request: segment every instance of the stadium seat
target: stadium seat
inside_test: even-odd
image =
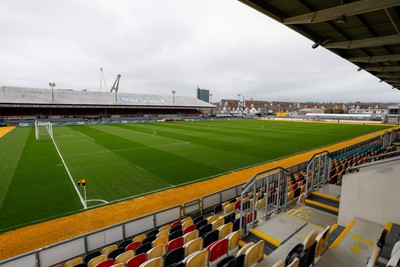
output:
[[[208,224],[201,227],[202,228],[197,228],[199,231],[199,236],[203,237],[205,234],[212,231],[212,225],[210,224]]]
[[[93,258],[101,255],[102,253],[99,251],[96,251],[92,252],[88,254],[84,257],[83,262],[88,263],[89,263],[89,261]]]
[[[107,255],[112,251],[118,248],[119,247],[115,244],[114,244],[107,246],[102,249],[101,254],[105,254]]]
[[[188,242],[189,243],[184,244],[185,254],[186,257],[193,253],[197,251],[200,251],[203,247],[203,240],[200,236],[199,238],[197,238]]]
[[[109,267],[113,265],[114,265],[115,261],[114,263],[114,259],[107,259],[103,261],[96,264],[95,267]]]
[[[137,247],[135,251],[135,255],[136,255],[140,254],[145,253],[152,248],[152,244],[150,243],[147,243],[143,244],[141,246]]]
[[[194,225],[193,221],[191,220],[189,220],[187,221],[183,223],[182,224],[181,230],[182,228],[182,230],[188,227],[189,226]]]
[[[213,230],[213,231],[206,233],[203,237],[203,248],[205,248],[209,246],[211,244],[219,239],[219,231],[217,230]]]
[[[121,263],[116,264],[109,267],[125,267],[125,265]]]
[[[228,256],[222,259],[222,260],[217,263],[216,267],[221,267],[228,263],[230,261],[236,258],[233,256]]]
[[[303,193],[301,193],[297,201],[297,205],[302,206],[306,205],[305,204],[305,201],[306,195],[304,191]]]
[[[99,263],[104,261],[107,260],[107,255],[103,254],[100,255],[95,257],[91,259],[87,265],[89,266],[87,267],[94,267]]]
[[[157,238],[152,242],[152,246],[153,248],[161,244],[166,245],[168,242],[169,241],[168,236],[164,236]]]
[[[196,225],[192,224],[193,225],[188,226],[183,229],[183,235],[187,234],[189,232],[196,230]]]
[[[231,203],[229,204],[226,206],[225,206],[224,210],[224,214],[227,214],[233,212],[235,209],[235,203]]]
[[[208,250],[204,249],[205,250],[198,251],[186,257],[183,261],[186,265],[186,267],[204,267],[208,266],[208,262],[209,262],[208,258],[209,253]]]
[[[141,264],[139,267],[163,267],[163,259],[161,258],[152,258],[154,259],[150,259]],[[168,267],[168,265],[165,265],[165,267]]]
[[[133,250],[129,250],[122,253],[115,258],[115,263],[124,263],[124,265],[126,261],[134,257],[134,252]]]
[[[171,232],[168,237],[170,241],[171,240],[172,240],[182,236],[183,235],[183,231],[181,230],[176,230],[175,232]]]
[[[240,233],[239,231],[235,231],[226,236],[225,238],[228,239],[228,250],[229,250],[228,254],[232,254],[237,251],[239,247]]]
[[[182,224],[188,221],[193,221],[193,220],[191,216],[187,216],[189,217],[186,217],[181,220]]]
[[[182,224],[182,221],[180,220],[178,221],[176,221],[170,224],[171,229],[177,226]]]
[[[327,226],[325,230],[323,232],[319,233],[317,237],[316,238],[317,243],[315,255],[315,261],[318,261],[321,256],[328,247],[328,245],[330,234],[330,226]]]
[[[225,264],[223,267],[242,267],[246,266],[244,264],[245,254],[242,254],[236,257],[232,260]]]
[[[142,235],[139,235],[134,238],[133,238],[132,242],[140,241],[141,243],[147,236],[144,234],[140,234]]]
[[[166,250],[169,251],[173,250],[177,248],[183,247],[184,241],[183,237],[179,237],[170,241],[166,244]]]
[[[207,223],[210,224],[219,218],[219,215],[217,214],[215,214],[207,218]]]
[[[250,242],[246,244],[241,248],[239,249],[236,255],[239,256],[243,254],[244,256],[246,252],[246,251],[255,244],[253,243],[255,242]]]
[[[219,218],[213,222],[212,223],[212,230],[216,230],[217,229],[224,224],[224,218]]]
[[[220,205],[216,205],[214,208],[212,213],[215,214],[217,214],[221,212],[222,210],[222,204],[218,204]]]
[[[318,231],[316,230],[312,230],[307,236],[303,242],[303,246],[304,246],[303,250],[305,250],[309,248],[315,241],[317,236],[318,236]]]
[[[165,225],[159,228],[159,233],[162,231],[168,230],[169,231],[171,227],[170,225]]]
[[[296,246],[291,249],[291,250],[287,255],[285,261],[285,266],[289,266],[289,264],[290,264],[297,259],[301,252],[303,252],[304,246],[303,244],[297,244]]]
[[[196,223],[196,229],[198,229],[202,227],[203,226],[208,224],[207,221],[207,219],[203,219],[201,220]]]
[[[147,252],[147,258],[150,259],[159,257],[163,257],[164,256],[166,252],[166,248],[164,244],[159,244],[158,246],[154,247]]]
[[[203,216],[199,216],[194,219],[193,220],[194,224],[196,224],[204,219]]]
[[[165,267],[166,267],[175,263],[177,263],[183,260],[185,255],[184,248],[182,247],[172,250],[167,252],[164,257],[164,263]]]
[[[88,266],[87,263],[83,262],[84,263],[80,263],[76,265],[73,266],[75,267],[87,267]]]
[[[261,240],[258,242],[253,246],[248,249],[245,253],[245,266],[248,267],[255,267],[258,263],[260,261],[263,259],[263,252],[264,244],[264,240]]]
[[[126,251],[131,250],[135,251],[137,247],[138,248],[140,245],[141,247],[141,242],[139,241],[135,241],[137,242],[133,242],[127,245],[125,249]]]
[[[208,247],[207,248],[209,251],[209,259],[210,263],[217,261],[217,260],[226,255],[227,255],[228,251],[228,241],[227,239],[223,239],[217,241]]]
[[[157,229],[153,230],[147,233],[146,235],[147,237],[152,236],[154,236],[158,234],[159,230],[160,229]]]
[[[170,233],[172,233],[176,231],[184,229],[182,228],[182,224],[178,224],[180,225],[177,225],[173,227],[170,228]]]
[[[117,248],[117,249],[110,252],[107,256],[107,258],[112,258],[114,259],[119,255],[126,251],[125,248],[126,247],[119,247],[121,248]]]
[[[231,213],[226,215],[225,214],[224,220],[224,224],[226,224],[230,222],[231,222],[233,223],[235,219],[236,216],[235,213]]]
[[[81,257],[77,257],[75,258],[70,260],[65,263],[64,267],[72,267],[77,265],[81,263],[83,263],[83,259]]]
[[[219,232],[219,239],[222,239],[226,237],[226,236],[232,232],[233,227],[233,223],[231,222],[228,223],[223,225],[218,228]]]
[[[130,259],[126,261],[126,267],[138,267],[147,260],[147,255],[144,253],[137,255]]]
[[[187,243],[192,240],[199,237],[199,231],[197,230],[193,230],[195,231],[192,231],[188,233],[183,236],[184,240],[184,243]]]
[[[309,247],[305,247],[303,251],[300,253],[298,258],[299,260],[299,267],[307,267],[313,265],[315,257],[315,253],[316,247],[317,242],[314,239],[314,241]]]
[[[166,230],[160,230],[158,234],[156,235],[156,239],[162,237],[166,236],[168,239],[169,233],[169,229],[164,229]]]
[[[142,242],[142,244],[151,243],[156,239],[156,235],[150,235],[152,236],[147,236]]]

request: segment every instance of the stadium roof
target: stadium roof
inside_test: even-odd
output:
[[[15,105],[19,104],[24,105],[87,105],[120,106],[137,106],[148,107],[148,106],[169,107],[215,108],[215,106],[200,100],[193,97],[179,96],[174,95],[166,96],[161,95],[141,94],[123,93],[119,92],[118,94],[106,92],[78,91],[70,89],[58,90],[54,90],[54,101],[51,89],[24,88],[18,87],[10,87],[4,86],[0,88],[0,105],[10,104]]]
[[[285,25],[315,42],[312,48],[322,46],[358,66],[359,71],[365,70],[383,81],[400,90],[400,0],[322,0],[279,0],[274,1],[260,0],[238,0]]]

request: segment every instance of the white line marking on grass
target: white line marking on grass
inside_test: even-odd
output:
[[[106,204],[110,203],[109,202],[105,200],[99,199],[90,199],[86,201],[89,202],[102,202]]]
[[[156,135],[158,133],[156,131],[152,131],[152,135]]]
[[[84,208],[87,209],[87,206],[75,183],[73,178],[62,156],[55,141],[53,137],[51,137],[51,138],[59,156],[70,179],[77,193]]]
[[[88,138],[93,141],[94,141],[96,140],[87,135],[79,131],[76,132],[78,132],[84,136]]]

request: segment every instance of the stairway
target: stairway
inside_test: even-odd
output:
[[[333,196],[321,193],[315,191],[311,193],[311,194],[305,201],[306,205],[334,215],[338,215],[339,210],[340,198],[337,198]]]

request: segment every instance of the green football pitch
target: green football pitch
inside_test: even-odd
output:
[[[87,198],[89,207],[117,201],[220,175],[224,173],[262,163],[342,141],[365,134],[385,129],[381,126],[331,124],[250,120],[158,123],[57,126],[53,127],[55,146],[49,137],[35,141],[35,131],[33,127],[18,127],[0,139],[0,232],[6,231],[37,222],[77,212],[83,209],[83,188],[76,186],[76,182],[82,179],[86,180]]]

